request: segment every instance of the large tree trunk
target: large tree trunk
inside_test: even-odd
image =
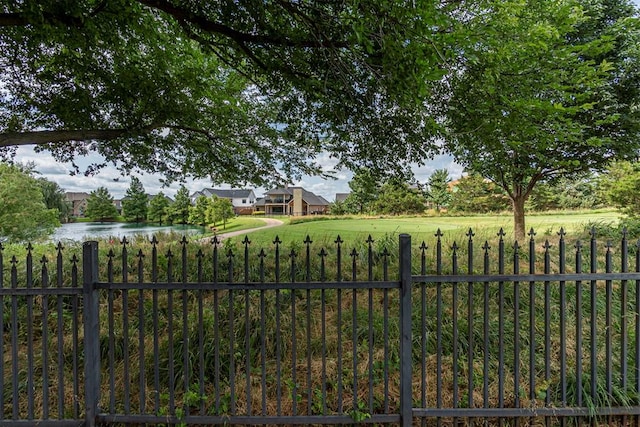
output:
[[[526,196],[519,194],[512,198],[513,211],[514,215],[514,228],[515,240],[520,243],[524,242],[525,238],[525,209],[524,207],[526,199]]]

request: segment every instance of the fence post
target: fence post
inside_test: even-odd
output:
[[[100,392],[99,325],[99,296],[95,285],[98,281],[98,242],[93,241],[83,243],[83,318],[84,322],[85,390],[85,427],[95,427],[99,400]]]
[[[407,234],[400,234],[399,251],[400,291],[400,308],[399,312],[400,318],[400,405],[401,427],[410,427],[412,424],[412,326],[411,315],[412,317],[411,294],[412,283],[411,258],[411,236]]]

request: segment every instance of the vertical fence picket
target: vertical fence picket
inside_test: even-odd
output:
[[[326,416],[327,412],[327,346],[326,342],[327,338],[326,303],[326,291],[323,287],[320,292],[321,306],[321,343],[322,341],[321,350],[321,399],[322,407],[321,414]],[[326,281],[325,270],[325,261],[327,253],[323,247],[319,253],[320,261],[320,275],[319,279],[321,283]]]
[[[231,415],[236,415],[237,406],[236,397],[235,370],[235,342],[234,323],[235,317],[234,290],[230,288],[228,292],[228,297],[229,311],[228,315],[229,335],[229,371],[230,403],[230,409]],[[233,282],[233,270],[234,262],[233,264],[234,253],[230,247],[226,255],[228,264],[227,275],[227,282],[231,285]]]
[[[499,281],[498,284],[498,408],[504,408],[505,402],[505,346],[504,342],[505,328],[505,286],[504,281]],[[497,235],[499,240],[498,245],[498,274],[502,276],[505,272],[505,244],[504,239],[505,233],[501,227]],[[501,416],[498,421],[500,427],[504,425],[504,420]]]
[[[355,414],[359,410],[358,391],[359,386],[358,381],[359,376],[358,373],[358,328],[357,309],[358,305],[357,298],[357,289],[353,288],[352,291],[352,338],[352,370],[353,379],[352,384],[353,388],[352,392],[353,396],[353,410]],[[352,261],[352,281],[356,282],[356,277],[358,253],[355,247],[350,254]]]
[[[49,364],[49,299],[48,294],[44,292],[49,288],[49,277],[47,265],[48,259],[43,255],[40,261],[41,267],[41,287],[43,291],[42,300],[42,323],[41,340],[42,380],[42,419],[50,419],[49,407],[50,403],[49,386],[49,377],[50,373]],[[0,375],[3,375],[3,371],[0,370]],[[0,273],[1,276],[1,268]]]
[[[109,413],[115,413],[115,401],[116,397],[115,380],[115,322],[114,318],[115,314],[114,305],[114,290],[109,289],[107,294],[108,314],[108,329],[109,333],[108,346],[109,387]],[[113,249],[110,249],[108,253],[107,270],[107,280],[112,284],[114,280],[114,269],[113,260],[115,256]]]
[[[252,415],[251,373],[251,324],[249,308],[250,304],[250,294],[248,288],[244,292],[244,302],[245,346],[245,387],[246,411],[247,415]],[[243,241],[244,249],[244,283],[248,284],[250,280],[249,273],[249,249],[251,242],[246,235]]]
[[[455,278],[452,284],[452,330],[452,354],[453,358],[452,363],[452,367],[453,381],[452,386],[453,408],[459,408],[460,401],[459,398],[459,342],[459,316],[458,312],[459,306],[458,281]],[[458,275],[458,247],[456,241],[451,248],[452,275]],[[457,418],[454,418],[453,423],[455,426],[457,423]]]
[[[442,383],[442,375],[439,374],[442,372],[443,354],[443,342],[442,338],[443,326],[443,308],[442,283],[438,281],[436,285],[436,371],[436,408],[441,409],[443,406]],[[436,240],[436,275],[442,275],[442,263],[443,259],[442,252],[442,240],[443,234],[439,228],[435,234]],[[441,418],[437,417],[437,423],[438,427],[441,427]]]
[[[4,356],[5,352],[4,341],[5,341],[3,336],[0,340],[0,358],[0,390],[4,391],[0,395],[0,421],[5,419],[5,399],[4,395],[5,383],[5,367]],[[4,291],[4,276],[5,272],[4,269],[4,247],[0,241],[0,291]],[[5,331],[5,326],[4,311],[5,301],[4,294],[0,294],[0,331]]]
[[[513,357],[513,365],[515,368],[513,371],[513,377],[514,384],[513,388],[514,402],[514,407],[520,407],[520,391],[519,387],[520,381],[520,369],[517,369],[520,365],[520,288],[519,281],[513,281],[513,336],[514,340]],[[520,264],[519,247],[517,240],[513,247],[513,275],[519,275]]]
[[[389,359],[390,357],[389,322],[389,291],[386,287],[383,291],[383,349],[384,359],[383,366],[384,388],[384,412],[389,413],[389,395],[390,377],[389,379],[390,363]],[[383,267],[383,281],[389,281],[388,268],[389,258],[390,254],[386,247],[385,247],[382,253]]]
[[[566,282],[561,280],[559,284],[560,292],[559,320],[560,326],[560,390],[561,406],[566,408],[567,402],[567,355],[568,351],[567,346],[567,311],[569,308],[567,304],[567,295]],[[562,227],[558,233],[559,239],[558,247],[559,251],[558,257],[559,259],[559,274],[566,274],[566,251],[565,232]],[[562,427],[565,425],[565,420],[563,417],[560,421]]]
[[[307,401],[307,415],[311,415],[313,411],[312,408],[313,401],[312,388],[312,363],[311,340],[311,290],[307,288],[306,293],[306,352],[307,370],[306,381],[307,385],[306,389]],[[310,247],[313,242],[308,234],[304,241],[306,251],[305,264],[305,281],[309,284],[311,281],[311,262]]]
[[[267,413],[267,339],[266,334],[267,328],[267,324],[266,320],[267,316],[267,306],[264,288],[260,292],[260,367],[260,385],[262,398],[260,414],[264,417]],[[258,257],[260,260],[260,284],[265,284],[264,269],[264,260],[267,256],[264,249],[260,249]]]
[[[183,351],[182,356],[183,383],[182,392],[182,398],[183,402],[182,409],[183,416],[190,416],[190,410],[188,398],[190,391],[190,376],[191,366],[189,354],[190,343],[190,339],[188,327],[188,315],[189,311],[188,302],[188,295],[185,287],[181,293],[182,311],[182,347]],[[185,286],[188,282],[188,241],[185,235],[183,236],[180,243],[181,249],[181,283]]]
[[[131,400],[130,393],[130,364],[129,349],[130,345],[129,328],[129,290],[125,287],[122,291],[122,341],[124,365],[123,380],[124,384],[123,388],[124,396],[123,401],[125,414],[130,414],[131,409],[130,404]],[[129,281],[128,274],[129,267],[128,250],[129,241],[124,236],[121,243],[121,266],[122,284],[127,285]]]
[[[621,367],[620,384],[624,392],[626,393],[628,385],[628,321],[627,317],[628,303],[628,284],[627,280],[622,280],[620,287],[621,297],[620,295],[621,307],[620,319],[621,325],[620,329],[621,343],[620,355],[621,361]],[[622,232],[621,247],[620,271],[623,273],[628,273],[628,253],[627,230],[625,227]]]
[[[140,286],[138,293],[138,299],[137,303],[138,307],[138,373],[139,377],[138,381],[139,393],[139,400],[138,411],[141,413],[146,413],[146,387],[145,364],[145,328],[146,324],[145,317],[145,294],[142,285],[145,281],[144,272],[144,252],[140,249],[137,255],[138,263],[137,267],[138,283]]]
[[[27,380],[26,384],[27,390],[27,420],[34,420],[34,370],[33,347],[34,336],[33,329],[33,305],[33,297],[30,293],[26,298],[27,310],[27,319],[30,319],[27,323]],[[33,259],[32,252],[33,248],[30,242],[27,246],[26,267],[26,286],[27,290],[33,289]]]
[[[175,384],[175,371],[174,348],[173,344],[174,340],[174,299],[173,290],[169,289],[167,291],[167,326],[168,342],[172,344],[168,346],[168,401],[168,414],[175,417],[175,393],[176,389]],[[170,285],[173,281],[173,252],[169,249],[166,254],[167,262],[167,284]]]
[[[19,324],[18,319],[19,315],[18,310],[18,299],[16,294],[11,296],[11,358],[13,395],[12,406],[12,415],[13,419],[18,419],[20,415],[19,410],[19,396],[18,392],[19,388],[19,372],[18,343],[18,332]],[[17,270],[17,265],[18,261],[14,255],[11,260],[11,289],[15,291],[18,287]]]
[[[413,419],[412,405],[413,401],[412,396],[412,335],[411,326],[412,289],[411,244],[411,237],[406,234],[399,235],[400,243],[399,256],[400,288],[400,309],[399,313],[400,321],[400,351],[401,357],[400,366],[400,423],[401,427],[411,427]]]
[[[597,358],[597,280],[591,280],[590,287],[590,299],[591,303],[590,308],[590,360],[591,364],[590,379],[590,393],[594,396],[596,395],[597,385],[597,367],[598,363]],[[596,231],[593,227],[591,231],[590,248],[590,273],[597,273],[597,252]]]
[[[640,280],[635,280],[635,304],[634,309],[636,314],[635,317],[635,380],[636,404],[640,406]],[[636,243],[635,272],[640,274],[640,238]],[[637,422],[640,416],[635,418]]]
[[[427,283],[420,283],[420,305],[421,309],[420,314],[420,347],[421,361],[420,365],[421,370],[420,381],[421,387],[420,400],[422,407],[426,407],[427,403],[427,334],[427,294]],[[420,275],[426,275],[427,265],[426,258],[427,244],[423,241],[420,247]],[[426,426],[426,419],[422,418],[421,423],[422,427]]]
[[[56,298],[57,308],[56,306],[57,329],[57,366],[58,406],[57,410],[58,414],[58,419],[64,418],[65,377],[64,372],[64,348],[63,303],[63,296],[59,294]],[[63,246],[59,242],[56,249],[56,287],[59,291],[63,286]]]
[[[154,395],[153,399],[154,403],[154,413],[159,416],[160,410],[160,378],[159,355],[160,351],[159,320],[159,290],[157,285],[159,280],[158,271],[158,242],[156,236],[154,235],[151,240],[151,282],[155,285],[152,291],[152,311],[153,333],[153,354],[154,366],[153,373],[154,377],[153,381],[154,387]]]
[[[267,311],[265,295],[265,289],[260,289],[260,309],[261,317],[260,322],[261,342],[260,340],[261,354],[260,362],[261,370],[261,415],[265,416],[267,412],[267,377],[266,332],[266,321]],[[259,273],[260,277],[259,282],[261,285],[265,285],[265,268],[264,261],[267,256],[263,248],[259,253]]]
[[[474,282],[471,281],[467,283],[467,340],[468,345],[467,352],[467,364],[468,368],[467,381],[467,400],[466,405],[470,408],[474,407],[474,348],[474,320],[475,316],[474,299]],[[466,234],[467,238],[467,275],[474,275],[473,252],[473,240],[474,234],[471,227]]]
[[[342,288],[337,288],[337,326],[336,324],[337,331],[337,386],[338,390],[337,403],[337,411],[343,411],[343,379],[342,334]],[[336,282],[342,282],[342,274],[341,270],[342,266],[342,260],[341,247],[343,242],[340,236],[338,235],[334,243],[336,244]]]
[[[204,345],[205,338],[204,323],[204,293],[202,289],[197,290],[198,345],[198,364],[199,368],[198,383],[198,387],[199,415],[205,415],[205,405],[206,399],[204,398],[205,394],[205,362],[204,358],[205,354]],[[204,280],[203,266],[204,254],[201,248],[199,249],[196,255],[197,263],[197,284],[201,285]]]
[[[605,365],[606,385],[607,394],[611,395],[613,388],[613,362],[612,343],[613,329],[612,309],[613,285],[611,280],[605,280],[605,349],[606,361]],[[605,270],[608,274],[612,272],[612,262],[611,241],[607,241],[605,259]]]
[[[536,333],[535,329],[536,313],[536,282],[530,280],[529,285],[529,365],[528,369],[529,377],[529,398],[532,403],[536,400]],[[530,236],[528,256],[529,260],[529,273],[533,275],[535,272],[536,255],[535,246],[535,237],[536,233],[531,228],[528,234]]]
[[[279,417],[282,413],[282,408],[281,404],[282,396],[282,371],[281,366],[282,350],[281,323],[281,294],[280,289],[277,288],[275,292],[276,330],[276,413]],[[275,283],[280,284],[280,245],[282,242],[277,235],[273,241],[274,247],[274,266]]]
[[[80,413],[80,383],[79,356],[80,354],[79,349],[80,305],[80,297],[76,293],[72,298],[72,337],[73,383],[73,404],[72,413],[74,418],[78,418]],[[79,288],[79,282],[78,264],[82,261],[74,254],[71,260],[71,288]],[[97,327],[90,326],[90,330],[97,330]],[[85,305],[88,304],[83,301]]]
[[[95,427],[99,410],[101,383],[100,342],[99,332],[100,328],[99,299],[99,293],[96,287],[98,280],[98,242],[92,241],[83,244],[82,266],[83,278],[82,282],[83,310],[83,323],[85,332],[91,331],[93,333],[84,333],[84,355],[85,427]],[[73,261],[74,286],[77,285],[77,259],[74,254]],[[75,396],[79,397],[77,386],[77,380],[80,376],[76,366],[74,370],[75,374],[74,388]],[[78,307],[74,304],[74,312],[77,317]],[[74,339],[77,339],[78,328],[74,328],[75,335]],[[79,418],[79,412],[76,408],[75,418]],[[74,344],[74,354],[79,349]],[[76,303],[78,298],[73,298]]]
[[[490,345],[489,327],[490,305],[490,294],[489,296],[490,283],[486,282],[483,286],[483,316],[484,320],[483,329],[483,346],[482,346],[484,355],[483,366],[483,408],[489,408],[489,387],[490,365],[489,359]],[[483,251],[483,274],[488,276],[490,268],[490,263],[489,252],[491,248],[486,240],[482,247]]]
[[[549,407],[551,400],[550,401],[551,359],[551,285],[549,281],[545,281],[544,284],[544,366],[544,385],[540,387],[540,393],[543,393],[545,397],[545,405]],[[549,275],[551,272],[551,268],[550,251],[551,245],[548,240],[545,240],[544,249],[544,274]],[[550,421],[548,418],[546,421],[548,427]],[[564,348],[561,348],[560,353],[564,353]],[[561,305],[560,312],[564,309]]]
[[[576,281],[575,295],[576,301],[575,305],[576,313],[576,350],[576,365],[575,369],[576,381],[576,403],[581,407],[583,403],[583,376],[582,378],[583,368],[583,315],[582,313],[583,307],[582,297],[583,293],[582,284],[580,280]],[[576,252],[575,255],[575,272],[579,274],[582,272],[582,246],[580,241],[577,241],[575,245]]]

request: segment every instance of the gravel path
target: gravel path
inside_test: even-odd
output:
[[[217,234],[218,239],[221,241],[227,238],[246,234],[257,230],[261,230],[266,228],[270,228],[279,226],[283,224],[283,221],[271,218],[257,218],[265,222],[265,225],[263,226],[251,229],[247,229],[225,233],[221,233]]]

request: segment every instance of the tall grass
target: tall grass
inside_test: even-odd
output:
[[[260,290],[259,284],[254,290],[224,291],[118,290],[101,292],[100,346],[103,366],[101,407],[109,413],[144,412],[159,415],[268,413],[273,414],[370,414],[395,412],[399,404],[398,296],[396,291],[340,290]],[[634,283],[595,283],[595,297],[590,283],[531,283],[443,284],[416,284],[413,291],[413,360],[415,405],[428,407],[509,407],[588,406],[638,406],[638,389],[632,373],[639,368],[636,351],[637,291]],[[260,247],[248,242],[227,241],[218,246],[205,242],[167,241],[153,244],[138,238],[125,245],[105,242],[100,245],[100,279],[131,283],[148,282],[212,281],[241,283],[370,280],[397,279],[398,241],[396,233],[388,233],[373,240],[338,243],[331,237]],[[29,352],[36,355],[35,372],[41,373],[44,357],[53,368],[64,362],[61,374],[51,367],[50,383],[62,375],[65,405],[58,414],[59,393],[46,396],[42,375],[37,375],[32,388],[36,401],[49,401],[50,416],[74,416],[83,378],[72,379],[70,365],[82,366],[80,312],[74,312],[73,297],[6,297],[2,297],[3,317],[4,378],[13,378],[15,366],[26,367]],[[465,232],[413,244],[414,274],[450,274],[457,263],[457,273],[479,273],[488,259],[488,270],[498,272],[497,248],[503,246],[507,272],[545,271],[560,271],[560,246],[564,243],[566,271],[574,271],[576,241],[553,235],[518,249],[493,234]],[[19,369],[18,384],[5,380],[3,414],[13,413],[12,386],[19,386],[19,414],[28,414],[26,369]],[[49,246],[34,249],[34,257],[64,258],[63,286],[71,286],[69,259],[81,250],[73,246],[57,253]],[[597,242],[597,265],[590,266],[590,235],[581,235],[583,271],[605,269],[606,242]],[[11,286],[11,254],[23,260],[25,249],[14,247],[4,249],[3,287]],[[611,260],[620,269],[634,270],[633,256],[625,260],[619,243],[609,247]],[[16,273],[19,288],[25,286],[26,272],[21,262]],[[39,274],[33,274],[32,287],[43,286]],[[10,357],[17,341],[18,365]],[[438,246],[442,251],[441,266],[436,265]],[[630,255],[638,248],[628,239]],[[52,270],[50,285],[58,283]],[[595,307],[595,325],[589,314]]]

